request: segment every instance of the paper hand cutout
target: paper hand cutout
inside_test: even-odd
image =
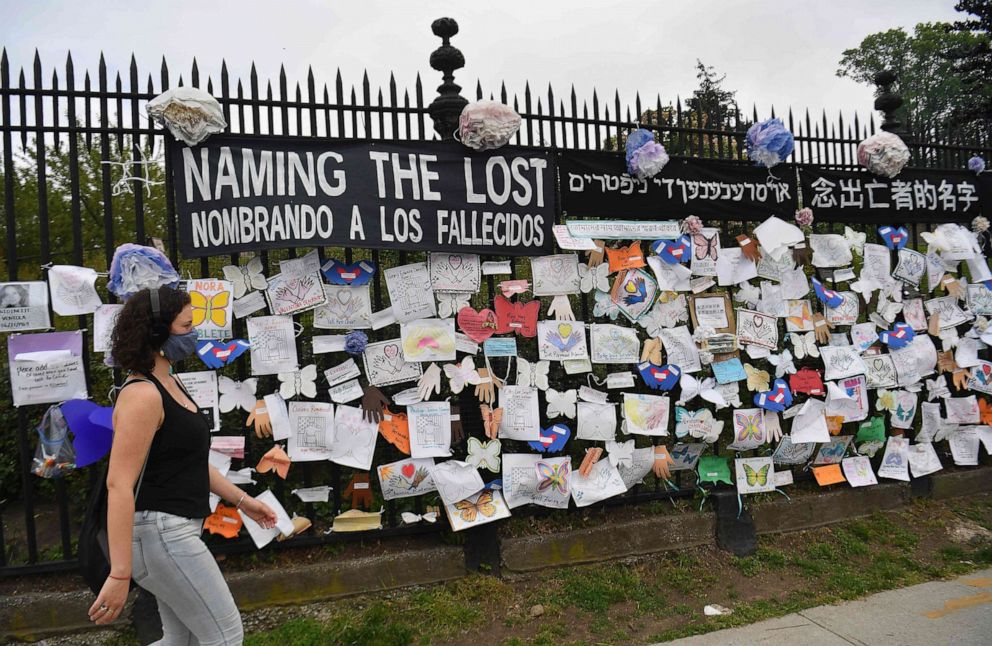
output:
[[[603,263],[605,251],[605,243],[601,240],[593,240],[593,242],[596,246],[596,249],[586,251],[587,259],[587,265],[591,267],[597,266]]]
[[[215,511],[203,521],[203,529],[215,535],[220,535],[229,539],[237,536],[243,524],[243,520],[235,507],[229,506],[219,502]]]
[[[688,261],[691,256],[691,238],[687,235],[682,235],[678,240],[659,240],[652,244],[652,248],[659,257],[666,263],[672,265],[683,263]]]
[[[652,469],[656,477],[668,480],[671,478],[671,466],[675,463],[665,445],[658,445],[654,447],[654,460]]]
[[[953,376],[953,381],[954,385],[957,390],[966,390],[968,387],[968,383],[972,376],[970,370],[964,369],[959,369],[954,371]]]
[[[460,408],[456,405],[451,405],[451,412],[450,416],[451,422],[451,444],[460,444],[465,438],[463,427],[460,414]]]
[[[421,401],[425,401],[429,400],[432,393],[440,394],[441,378],[441,370],[436,363],[431,363],[423,372],[417,384],[417,390]]]
[[[368,473],[356,473],[350,480],[347,486],[342,493],[343,497],[350,500],[350,505],[352,509],[360,508],[367,510],[371,507],[372,501],[372,492]]]
[[[965,290],[958,278],[952,275],[944,275],[938,284],[948,292],[948,294],[958,299],[962,299],[965,294]]]
[[[503,414],[503,408],[492,408],[486,404],[480,404],[480,409],[486,436],[491,440],[496,439]]]
[[[766,432],[770,442],[780,442],[782,437],[782,430],[779,416],[776,412],[769,411],[764,412],[764,420]]]
[[[822,313],[815,313],[812,317],[814,328],[814,332],[817,342],[822,345],[828,344],[830,339],[830,327]]]
[[[376,387],[370,385],[363,387],[363,395],[361,401],[361,407],[363,410],[363,416],[366,421],[379,423],[382,419],[382,413],[383,409],[389,402],[388,398]]]
[[[662,356],[661,352],[662,348],[662,344],[659,338],[652,337],[645,339],[640,358],[640,362],[649,362],[660,366],[662,362]]]
[[[891,348],[896,349],[902,348],[909,344],[914,338],[915,334],[911,326],[905,323],[896,323],[891,331],[884,331],[879,336],[880,340]]]
[[[575,317],[569,299],[567,295],[555,295],[548,309],[548,315],[556,320],[563,321],[574,321]]]
[[[256,467],[256,472],[263,473],[271,471],[275,471],[282,479],[286,479],[291,462],[288,456],[280,445],[276,444],[263,455]]]
[[[668,391],[675,387],[680,381],[682,373],[681,369],[677,366],[670,364],[659,365],[649,362],[643,362],[638,365],[638,370],[646,385],[653,390],[657,390]]]
[[[947,373],[953,374],[959,368],[955,360],[953,351],[949,350],[947,351],[939,352],[937,353],[938,361],[937,366],[940,374]]]
[[[908,240],[909,236],[907,229],[904,227],[881,226],[878,230],[880,236],[887,247],[891,250],[898,250],[904,248]]]
[[[254,424],[255,433],[257,438],[272,437],[272,428],[270,418],[264,400],[256,400],[255,405],[245,424],[246,427],[250,427]]]
[[[588,476],[596,463],[601,457],[603,453],[603,449],[598,447],[594,447],[586,450],[585,456],[579,468],[579,473],[584,476]]]
[[[479,380],[475,387],[475,395],[481,403],[492,404],[495,402],[495,392],[496,388],[502,388],[502,382],[492,375],[490,375],[489,370],[485,368],[481,368],[477,371]]]
[[[753,263],[757,263],[761,257],[757,242],[752,238],[744,233],[735,237],[742,250],[744,256]]]

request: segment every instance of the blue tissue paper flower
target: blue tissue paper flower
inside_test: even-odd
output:
[[[794,151],[794,139],[793,135],[778,118],[772,118],[753,125],[749,128],[746,138],[749,158],[754,161],[760,166],[770,168],[785,160]]]
[[[977,174],[983,172],[986,167],[986,162],[982,157],[978,156],[972,156],[968,161],[967,165],[969,170]]]
[[[368,343],[368,336],[363,332],[355,330],[349,333],[345,336],[344,348],[347,353],[351,355],[358,355],[364,352]]]
[[[662,170],[670,159],[663,145],[654,141],[654,134],[647,129],[639,128],[628,135],[625,156],[628,174],[641,179],[646,179],[652,177]]]
[[[180,277],[167,257],[155,248],[130,243],[126,243],[116,248],[109,271],[108,289],[120,298],[126,300],[138,291],[160,287],[164,285],[174,288],[178,286]]]

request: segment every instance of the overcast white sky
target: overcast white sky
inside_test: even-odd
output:
[[[126,67],[133,51],[145,80],[150,70],[156,79],[163,54],[169,62],[174,81],[196,55],[202,74],[215,74],[225,58],[232,74],[246,78],[253,60],[262,78],[274,77],[283,62],[291,81],[305,80],[307,65],[312,65],[318,82],[332,82],[339,67],[346,83],[358,83],[366,69],[373,84],[386,83],[392,70],[401,88],[412,85],[418,70],[422,75],[428,102],[441,78],[427,65],[430,52],[441,43],[430,31],[431,20],[445,15],[457,19],[461,32],[452,40],[463,52],[468,64],[455,76],[472,100],[477,78],[487,92],[504,80],[511,91],[521,90],[525,79],[544,96],[549,82],[563,98],[573,83],[580,99],[590,98],[593,86],[609,99],[617,88],[624,103],[638,91],[650,102],[660,93],[663,104],[696,88],[695,61],[698,57],[726,76],[725,87],[736,90],[742,108],[756,103],[763,118],[772,103],[781,115],[788,108],[826,109],[831,119],[842,109],[846,118],[871,110],[871,89],[834,76],[841,53],[871,33],[902,25],[909,32],[917,22],[954,20],[953,0],[643,0],[638,2],[569,0],[504,0],[500,3],[432,0],[366,0],[350,2],[323,0],[173,0],[158,2],[106,0],[0,0],[0,38],[15,69],[31,64],[35,48],[40,51],[49,81],[52,65],[63,66],[67,50],[72,51],[77,70],[95,68],[102,50],[113,73]]]

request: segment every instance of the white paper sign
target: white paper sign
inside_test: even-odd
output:
[[[262,316],[247,318],[247,325],[250,347],[252,375],[267,375],[298,370],[298,362],[293,321],[290,316]]]
[[[326,460],[331,458],[334,435],[334,405],[324,402],[299,402],[293,401],[288,404],[291,430],[287,446],[287,454],[293,462]]]
[[[102,302],[95,289],[96,271],[90,268],[65,265],[54,265],[49,268],[48,277],[51,294],[52,309],[61,316],[81,315],[93,313]]]
[[[450,403],[446,401],[440,402],[422,402],[408,406],[408,417],[411,452],[411,456],[415,458],[440,457],[447,457],[451,455],[450,447],[451,437],[451,410]]]

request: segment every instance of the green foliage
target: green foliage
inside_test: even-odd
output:
[[[868,35],[857,47],[843,51],[836,75],[874,87],[874,75],[881,70],[890,69],[898,75],[894,88],[902,97],[904,102],[896,114],[905,124],[909,124],[918,136],[952,124],[966,130],[975,123],[975,119],[961,120],[956,118],[972,100],[973,91],[967,88],[965,80],[957,70],[953,57],[954,53],[973,49],[988,38],[967,31],[955,32],[945,23],[918,23],[910,35],[901,27]]]

